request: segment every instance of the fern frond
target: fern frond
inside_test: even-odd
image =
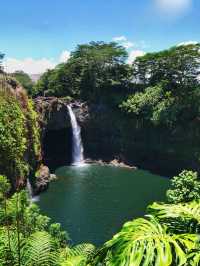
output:
[[[95,247],[94,245],[86,243],[82,243],[82,244],[77,245],[73,247],[70,249],[69,250],[67,255],[68,257],[77,256],[84,256],[86,257],[94,253]]]
[[[32,234],[28,240],[23,250],[23,257],[24,265],[27,266],[47,266],[54,265],[52,266],[58,265],[58,255],[55,251],[54,249],[52,240],[49,234],[45,232],[37,232],[33,234]]]
[[[63,259],[61,265],[62,266],[86,266],[87,261],[89,257],[93,255],[95,250],[95,246],[91,244],[85,243],[81,244],[80,244],[71,248],[66,248],[63,254],[62,254],[64,258]]]

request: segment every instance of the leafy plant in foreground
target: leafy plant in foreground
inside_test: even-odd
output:
[[[83,243],[71,248],[68,248],[68,247],[63,250],[60,255],[60,266],[69,266],[73,265],[80,266],[85,266],[87,265],[87,261],[92,257],[95,251],[95,246],[91,244],[85,243]]]
[[[174,204],[167,204],[154,202],[153,204],[148,207],[148,212],[157,217],[159,221],[168,226],[169,230],[174,232],[175,233],[199,233],[200,231],[200,201],[191,201],[193,202]]]
[[[38,206],[30,202],[25,191],[17,192],[7,199],[10,188],[9,183],[5,176],[0,176],[0,266],[50,266],[69,265],[78,266],[86,265],[86,262],[95,249],[94,245],[88,244],[83,244],[70,248],[67,243],[68,237],[67,233],[61,230],[60,224],[50,224],[50,218],[47,217],[41,214]]]
[[[142,266],[153,265],[165,266],[174,265],[184,265],[187,261],[187,252],[195,248],[196,246],[197,236],[194,234],[172,234],[167,232],[167,227],[161,224],[151,215],[148,220],[142,218],[134,220],[125,224],[120,232],[114,236],[112,240],[108,241],[99,251],[94,258],[92,265],[126,266],[130,266],[132,265],[137,266],[144,265]]]

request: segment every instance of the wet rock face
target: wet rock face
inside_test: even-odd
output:
[[[54,130],[60,130],[66,128],[71,128],[70,116],[69,115],[67,105],[71,103],[73,110],[76,114],[77,119],[80,124],[85,123],[85,122],[89,117],[88,107],[87,104],[79,101],[75,101],[71,102],[68,100],[63,98],[49,97],[38,97],[34,100],[35,102],[36,109],[40,116],[40,121],[43,131]]]
[[[83,102],[77,101],[73,102],[72,101],[71,105],[73,109],[73,111],[74,111],[78,122],[81,126],[85,124],[86,124],[86,122],[90,120],[90,112],[88,104]]]
[[[99,160],[110,161],[117,157],[121,161],[131,165],[136,165],[141,168],[147,169],[159,174],[166,176],[171,176],[176,174],[185,168],[199,171],[199,158],[189,156],[194,152],[190,147],[194,146],[192,138],[188,138],[190,131],[188,127],[188,134],[185,134],[185,138],[177,132],[171,134],[168,129],[164,128],[157,129],[152,124],[139,120],[124,113],[118,108],[110,106],[107,104],[84,103],[80,101],[71,101],[64,99],[59,99],[55,97],[38,97],[35,101],[36,107],[40,115],[40,119],[42,131],[44,163],[50,167],[56,162],[54,169],[62,165],[70,164],[71,160],[71,146],[72,141],[71,124],[67,106],[70,102],[77,119],[81,127],[81,132],[84,149],[85,158],[90,158],[93,160]],[[197,146],[199,146],[199,141],[197,140]]]
[[[88,118],[88,108],[86,104],[79,101],[68,102],[70,100],[53,97],[39,97],[35,99],[35,103],[36,109],[39,114],[41,130],[42,130],[41,139],[42,145],[43,163],[49,166],[52,172],[57,168],[61,166],[70,164],[72,159],[71,157],[72,149],[72,133],[70,117],[68,111],[67,105],[71,103],[73,110],[75,113],[79,124],[82,126]]]
[[[59,130],[68,127],[70,127],[70,118],[68,112],[67,106],[68,102],[64,100],[59,99],[55,97],[39,97],[35,99],[35,103],[36,109],[40,116],[40,122],[43,132],[45,131],[52,130]]]

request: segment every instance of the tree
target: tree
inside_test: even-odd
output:
[[[137,92],[134,94],[129,95],[127,99],[120,104],[120,108],[130,114],[133,114],[139,118],[149,121],[156,125],[166,125],[171,127],[176,123],[178,114],[182,112],[182,107],[177,105],[176,100],[172,95],[170,91],[166,91],[165,88],[166,85],[165,82],[162,82],[152,87],[148,87],[142,92]]]
[[[0,52],[0,73],[2,73],[3,72],[2,61],[4,57],[4,54]]]
[[[29,95],[32,95],[33,93],[33,83],[29,75],[25,73],[22,71],[17,71],[11,74],[20,84],[21,84],[23,88],[25,88]]]
[[[109,95],[109,88],[117,86],[125,86],[127,81],[128,73],[128,68],[125,64],[127,57],[127,53],[123,47],[113,42],[112,43],[96,42],[92,42],[89,44],[83,45],[79,45],[76,50],[72,54],[69,63],[76,67],[77,74],[79,72],[80,79],[79,84],[81,97],[85,99],[93,99],[97,100],[99,96],[100,98],[105,92]]]
[[[149,53],[142,57],[138,57],[133,64],[133,71],[134,81],[140,83],[137,93],[132,94],[121,104],[121,108],[127,112],[136,116],[142,119],[148,120],[152,123],[173,128],[177,128],[178,125],[182,126],[199,119],[200,112],[199,108],[200,100],[200,87],[199,78],[200,70],[199,66],[200,62],[200,44],[192,45],[173,47],[171,49],[156,53]]]
[[[156,84],[162,80],[168,81],[170,86],[173,86],[175,90],[179,87],[182,88],[183,86],[189,88],[198,86],[198,80],[197,78],[200,73],[199,65],[200,61],[200,53],[199,51],[200,47],[200,43],[195,44],[176,46],[170,49],[159,52],[153,53],[148,53],[142,57],[138,57],[133,63],[134,74],[135,80],[139,81],[144,84],[150,85],[151,86]]]
[[[88,44],[79,45],[74,52],[72,52],[71,56],[67,63],[58,65],[54,70],[48,70],[41,78],[35,86],[35,91],[41,94],[49,95],[62,96],[80,97],[85,100],[93,100],[97,101],[104,96],[108,98],[110,93],[112,93],[112,89],[118,92],[117,88],[127,88],[130,74],[130,67],[125,64],[127,53],[123,47],[115,43],[92,42]]]

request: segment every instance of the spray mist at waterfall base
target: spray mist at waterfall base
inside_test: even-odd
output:
[[[40,200],[39,196],[34,196],[33,190],[29,179],[27,179],[27,184],[26,188],[28,195],[29,199],[32,203],[37,202]]]

